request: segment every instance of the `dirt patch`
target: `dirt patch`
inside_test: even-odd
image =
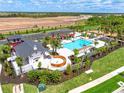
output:
[[[11,31],[23,29],[30,28],[34,27],[36,25],[40,27],[44,26],[45,27],[49,27],[47,26],[52,27],[53,27],[61,25],[68,25],[76,23],[74,22],[80,20],[81,18],[77,16],[64,16],[62,17],[54,17],[40,18],[0,18],[0,33],[2,33],[11,32]]]

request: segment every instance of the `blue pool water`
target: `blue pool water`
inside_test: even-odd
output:
[[[63,45],[64,48],[67,48],[71,50],[78,49],[84,48],[82,47],[85,46],[90,46],[88,45],[92,44],[92,42],[88,40],[81,39],[77,39],[79,40],[76,40],[72,42],[64,44]]]

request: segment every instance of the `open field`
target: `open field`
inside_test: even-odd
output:
[[[18,18],[20,17],[14,18],[0,18],[0,33],[4,33],[15,30],[30,28],[34,27],[36,25],[40,27],[44,26],[45,27],[49,27],[47,26],[52,27],[63,25],[63,26],[65,25],[69,25],[73,24],[77,21],[83,19],[83,18],[86,19],[86,17],[70,16],[61,16],[59,17],[54,17],[38,18],[20,18],[22,17]]]
[[[96,60],[92,66],[92,68],[94,71],[94,72],[88,75],[84,73],[83,73],[80,75],[71,79],[72,80],[69,80],[57,85],[51,85],[47,86],[47,89],[42,93],[66,93],[70,90],[74,88],[78,87],[91,81],[90,79],[92,78],[92,80],[94,80],[106,74],[111,72],[116,69],[121,68],[119,67],[124,66],[123,61],[124,63],[124,57],[123,59],[124,53],[124,48],[121,48],[117,50],[98,60]]]

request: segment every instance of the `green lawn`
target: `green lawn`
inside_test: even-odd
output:
[[[37,87],[32,85],[26,84],[24,84],[24,89],[25,93],[37,93]]]
[[[119,75],[118,75],[114,77],[109,80],[106,81],[88,90],[84,92],[81,93],[100,93],[98,92],[103,93],[111,93],[120,87],[117,83],[117,82],[122,81],[124,81],[124,77],[123,77]]]
[[[95,71],[89,75],[88,75],[84,73],[83,73],[80,75],[70,80],[69,80],[57,85],[53,85],[47,86],[47,89],[42,93],[66,93],[70,90],[86,83],[90,82],[90,78],[92,78],[92,80],[96,79],[114,70],[119,68],[120,67],[124,65],[124,48],[121,48],[111,53],[105,57],[98,60],[93,63],[92,68]]]
[[[13,93],[13,84],[4,84],[6,85],[2,85],[2,87],[3,93]]]

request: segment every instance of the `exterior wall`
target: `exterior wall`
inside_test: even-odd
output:
[[[21,72],[19,67],[16,62],[17,61],[13,61],[12,64],[12,65],[17,76],[20,75]]]
[[[32,67],[33,69],[37,69],[38,67],[39,59],[42,59],[40,58],[44,59],[42,52],[38,51],[40,52],[33,53],[31,57],[29,57],[29,63]]]
[[[29,72],[29,71],[33,70],[33,69],[32,65],[28,64],[29,65],[22,66],[22,72],[25,73]]]
[[[12,64],[14,69],[17,76],[21,74],[21,70],[22,68],[22,73],[26,73],[32,70],[38,69],[39,58],[44,58],[42,52],[35,52],[37,53],[33,53],[32,56],[28,57],[29,61],[29,64],[22,66],[20,70],[20,68],[17,64],[16,61],[12,61]],[[15,53],[15,55],[16,55],[16,54]]]

